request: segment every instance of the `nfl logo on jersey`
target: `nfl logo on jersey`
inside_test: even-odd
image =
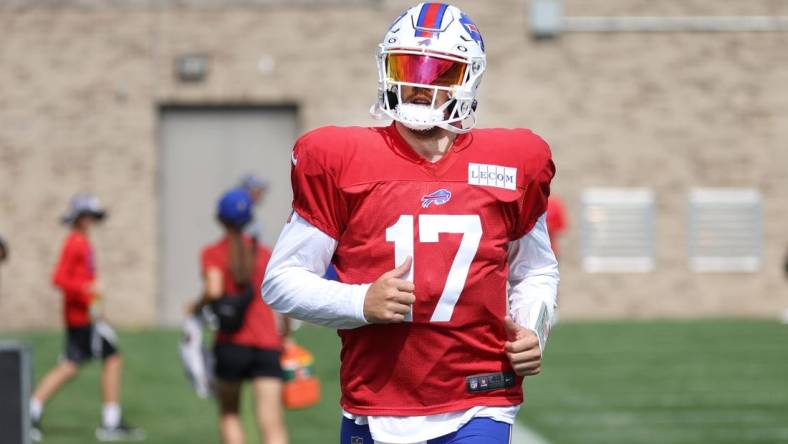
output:
[[[363,437],[353,436],[351,438],[351,444],[363,444]]]

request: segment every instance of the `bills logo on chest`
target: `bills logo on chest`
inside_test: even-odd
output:
[[[468,163],[468,184],[495,187],[510,190],[516,190],[517,186],[517,168],[488,164]]]
[[[445,189],[440,189],[427,195],[423,196],[421,200],[423,208],[428,208],[432,205],[442,205],[446,203],[450,200],[452,195],[451,192]]]

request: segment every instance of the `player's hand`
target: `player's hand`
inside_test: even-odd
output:
[[[100,280],[95,280],[87,284],[86,289],[87,292],[92,295],[97,299],[100,299],[103,292],[103,286]]]
[[[392,270],[382,274],[368,289],[364,301],[364,316],[369,323],[399,323],[404,321],[406,315],[411,311],[411,307],[415,300],[414,290],[416,286],[411,282],[400,278],[405,275],[412,265],[412,259],[409,255],[403,263]]]
[[[522,376],[538,375],[541,370],[541,351],[538,338],[534,332],[517,324],[508,316],[505,319],[505,324],[508,340],[505,344],[505,350],[510,361],[517,375]]]
[[[185,304],[184,307],[184,311],[187,316],[194,315],[198,315],[203,305],[201,301],[198,301],[194,302],[190,302]]]

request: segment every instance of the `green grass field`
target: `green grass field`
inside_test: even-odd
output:
[[[518,419],[553,443],[569,444],[612,443],[788,443],[788,326],[766,321],[656,321],[642,322],[564,323],[554,330],[545,360],[543,374],[526,380],[527,401]],[[121,343],[126,362],[123,397],[124,413],[129,421],[146,429],[149,443],[218,443],[215,408],[211,401],[197,399],[184,377],[177,354],[178,332],[171,330],[121,331]],[[307,326],[296,333],[300,341],[316,353],[318,373],[323,383],[323,401],[318,407],[286,413],[293,444],[337,442],[339,417],[338,398],[338,340],[333,331]],[[99,417],[99,365],[90,365],[48,405],[44,420],[47,444],[81,444],[94,442],[93,433]],[[5,334],[2,339],[21,339],[32,343],[36,381],[55,361],[62,347],[60,332],[40,332],[11,335]],[[255,433],[246,395],[246,432]]]
[[[663,322],[624,322],[568,324],[559,326],[551,338],[543,374],[526,383],[527,399],[519,419],[556,443],[683,443],[788,443],[788,325],[762,321],[695,321]]]

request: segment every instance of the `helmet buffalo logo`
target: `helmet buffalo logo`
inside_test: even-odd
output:
[[[445,189],[440,189],[422,197],[422,208],[428,208],[432,204],[438,205],[442,205],[446,203],[450,200],[451,196],[451,192]]]
[[[471,37],[480,47],[483,52],[484,50],[484,43],[480,32],[478,28],[468,16],[463,12],[460,18],[460,22]]]

